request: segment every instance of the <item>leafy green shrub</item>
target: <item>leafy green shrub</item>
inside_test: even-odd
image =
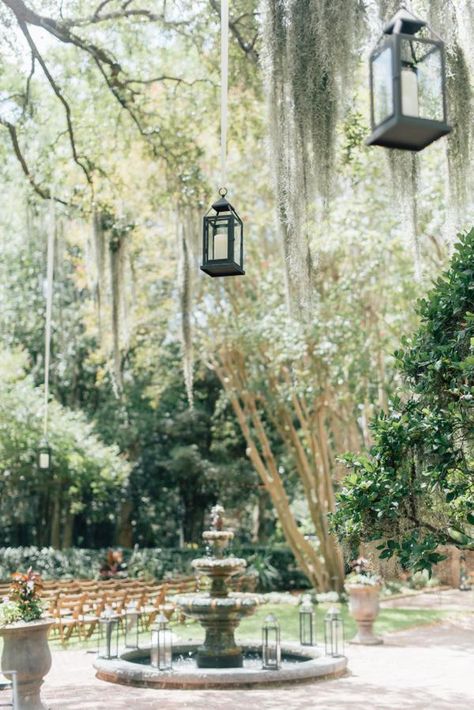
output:
[[[20,621],[28,622],[37,620],[42,616],[43,610],[41,599],[41,594],[43,586],[40,575],[29,568],[26,573],[15,572],[12,576],[8,595],[0,606],[0,625],[5,625]]]
[[[404,393],[392,402],[388,413],[380,412],[372,423],[374,444],[368,455],[348,455],[345,460],[350,471],[337,495],[337,510],[332,519],[334,529],[340,538],[354,546],[361,542],[379,541],[380,558],[396,557],[405,569],[431,572],[433,566],[443,558],[437,546],[449,544],[468,549],[474,548],[474,250],[474,228],[459,238],[450,267],[436,282],[431,292],[419,304],[420,326],[413,336],[396,355],[398,366],[407,385],[408,396]]]
[[[50,547],[39,548],[30,546],[13,548],[0,548],[0,581],[6,581],[17,569],[32,567],[39,572],[44,580],[65,579],[92,579],[98,577],[99,570],[107,553],[105,549],[96,550],[76,548],[57,550]],[[254,568],[261,581],[261,588],[267,591],[280,590],[305,589],[309,588],[308,580],[298,568],[290,548],[280,546],[271,548],[258,546],[234,546],[230,552],[247,560],[250,572]],[[201,549],[153,548],[136,548],[132,550],[124,550],[124,561],[127,565],[129,576],[144,579],[163,579],[192,573],[191,560],[203,553]]]

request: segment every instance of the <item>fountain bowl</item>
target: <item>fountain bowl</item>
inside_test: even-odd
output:
[[[282,649],[282,667],[278,670],[264,670],[255,662],[240,668],[199,668],[190,661],[178,662],[171,671],[161,671],[149,665],[150,649],[146,648],[123,652],[119,658],[108,660],[97,658],[94,664],[98,678],[110,682],[138,687],[145,687],[159,689],[209,689],[244,688],[305,682],[338,677],[346,673],[347,663],[346,657],[334,657],[321,655],[317,647],[302,647],[297,644],[283,644]],[[173,650],[173,659],[193,656],[197,654],[199,643],[190,643],[176,645]],[[254,642],[241,643],[244,657],[260,655],[261,651],[260,645]]]

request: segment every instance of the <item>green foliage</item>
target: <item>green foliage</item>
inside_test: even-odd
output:
[[[49,405],[49,440],[52,450],[52,467],[46,474],[38,469],[36,461],[39,441],[42,437],[43,390],[34,386],[31,376],[25,376],[22,370],[24,358],[3,352],[0,373],[0,459],[1,465],[0,492],[0,514],[2,518],[1,538],[4,544],[22,537],[26,541],[42,541],[59,546],[71,517],[81,514],[88,525],[107,520],[112,522],[114,511],[128,477],[129,465],[120,457],[116,446],[106,446],[97,436],[81,412],[67,410],[53,400]]]
[[[271,563],[269,554],[264,555],[256,553],[248,559],[247,574],[248,574],[256,578],[256,591],[263,592],[271,591],[277,587],[276,583],[279,578],[279,572]]]
[[[412,338],[404,342],[404,348],[396,354],[397,363],[408,387],[408,397],[393,400],[388,413],[380,412],[372,423],[374,445],[368,455],[348,455],[345,460],[351,472],[346,476],[338,496],[338,509],[333,518],[334,528],[339,536],[354,545],[361,541],[380,540],[379,550],[382,558],[398,557],[404,568],[429,571],[442,558],[437,545],[450,543],[462,548],[474,547],[474,437],[474,229],[460,237],[449,269],[438,278],[428,296],[419,303],[420,326]]]
[[[15,623],[16,622],[22,621],[22,615],[19,606],[16,602],[10,601],[5,601],[0,604],[0,627]]]
[[[106,549],[87,549],[73,548],[58,550],[51,547],[32,547],[0,548],[0,581],[8,581],[11,574],[18,569],[33,565],[44,580],[63,579],[93,579],[97,577],[107,551]],[[248,560],[248,571],[252,572],[252,566],[261,576],[266,590],[293,589],[302,589],[308,587],[307,579],[297,566],[292,552],[285,546],[271,546],[267,547],[233,545],[232,554]],[[191,571],[191,561],[204,551],[195,546],[187,548],[145,548],[123,549],[124,559],[129,576],[144,579],[163,579],[170,576],[189,575]]]

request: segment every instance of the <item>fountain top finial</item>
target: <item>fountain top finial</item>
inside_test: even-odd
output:
[[[218,531],[223,531],[224,522],[223,515],[225,511],[224,507],[219,504],[215,504],[211,509],[211,529]]]

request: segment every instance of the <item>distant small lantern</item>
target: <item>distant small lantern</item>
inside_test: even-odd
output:
[[[305,596],[299,610],[299,621],[300,643],[301,645],[312,646],[316,644],[314,608],[310,598],[311,597]]]
[[[213,277],[244,275],[243,264],[243,222],[235,210],[225,197],[227,193],[226,188],[220,188],[220,199],[213,203],[210,209],[203,219],[203,261],[201,268],[204,272]]]
[[[280,626],[276,617],[272,613],[265,618],[262,628],[262,668],[266,670],[279,670],[281,663],[281,649]]]
[[[99,642],[99,657],[106,659],[118,658],[119,640],[119,617],[113,614],[112,608],[107,608],[103,614],[99,619],[99,627],[100,631]]]
[[[125,615],[125,647],[131,649],[139,649],[139,627],[140,613],[138,610],[136,603],[130,603],[127,607]]]
[[[39,444],[37,458],[38,468],[42,471],[49,471],[51,466],[51,448],[46,438],[43,438]]]
[[[414,151],[418,151],[452,130],[447,121],[445,59],[444,42],[433,31],[424,20],[417,18],[405,9],[401,9],[384,27],[384,33],[370,56],[371,125],[372,133],[367,140],[367,144]]]
[[[344,635],[343,622],[339,610],[333,606],[328,611],[325,617],[325,654],[328,656],[339,657],[344,655]]]
[[[168,626],[168,621],[164,614],[160,613],[156,620],[156,625],[152,628],[151,637],[151,665],[160,670],[164,671],[172,669],[172,633]]]

